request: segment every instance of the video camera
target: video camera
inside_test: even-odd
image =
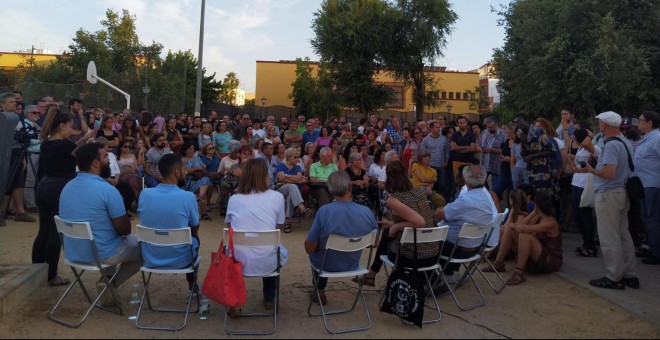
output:
[[[21,146],[26,148],[30,145],[31,139],[38,139],[39,135],[37,131],[30,125],[25,124],[23,116],[19,120],[22,125],[20,129],[15,131],[14,139],[16,143],[20,144]]]

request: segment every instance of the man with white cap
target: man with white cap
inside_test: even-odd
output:
[[[600,288],[623,290],[626,286],[635,289],[639,289],[639,282],[635,272],[635,248],[628,227],[627,213],[630,207],[629,199],[624,186],[631,173],[628,161],[628,153],[632,155],[633,149],[630,143],[620,132],[621,116],[614,111],[607,111],[595,116],[598,120],[598,127],[605,137],[605,143],[595,169],[587,163],[585,168],[577,168],[577,172],[588,172],[593,174],[593,186],[596,194],[595,201],[595,207],[597,218],[597,226],[604,263],[607,273],[604,277],[589,281],[590,285]]]

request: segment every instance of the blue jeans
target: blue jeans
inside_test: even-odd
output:
[[[513,188],[514,190],[518,188],[518,186],[524,183],[526,184],[529,183],[528,173],[526,168],[522,168],[514,167],[512,170],[512,182]]]
[[[264,301],[271,302],[269,301],[274,301],[275,298],[277,294],[277,283],[278,277],[265,277],[261,280],[263,280],[263,295]]]
[[[660,188],[644,188],[644,192],[645,198],[641,202],[641,217],[647,236],[647,243],[653,253],[653,256],[660,257],[660,231],[659,233],[660,225]]]
[[[501,198],[502,200],[503,194],[512,184],[512,178],[510,174],[501,174],[497,176],[493,176],[492,182],[493,184],[493,191],[497,196],[500,200]]]

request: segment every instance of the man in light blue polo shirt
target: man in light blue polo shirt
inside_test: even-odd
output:
[[[305,249],[309,256],[311,264],[316,268],[320,267],[327,240],[331,234],[353,237],[364,236],[378,227],[373,214],[370,209],[352,201],[351,196],[351,179],[346,171],[337,171],[329,175],[327,182],[329,193],[334,196],[335,201],[325,205],[318,210],[305,242]],[[333,251],[329,251],[323,270],[328,271],[348,271],[357,269],[362,251],[344,253]],[[318,286],[322,304],[326,304],[325,290],[327,279],[319,278]],[[312,299],[317,302],[316,294],[312,292]]]
[[[136,237],[131,234],[131,224],[125,210],[122,198],[116,188],[102,178],[110,172],[108,155],[105,146],[99,143],[92,143],[81,146],[76,152],[76,162],[80,171],[75,179],[66,184],[60,196],[59,216],[64,220],[89,222],[101,262],[112,266],[120,264],[120,269],[114,281],[115,288],[120,286],[140,269],[141,261],[140,253]],[[67,259],[74,261],[93,263],[95,262],[91,247],[87,241],[72,239],[64,237],[64,245]],[[111,305],[113,301],[107,290],[101,301],[104,305]],[[113,269],[110,267],[102,273],[107,276],[112,274]]]
[[[635,169],[635,173],[639,178],[644,188],[644,198],[642,202],[641,216],[647,233],[647,241],[650,248],[650,252],[642,261],[641,263],[655,265],[660,264],[660,179],[658,172],[660,169],[660,130],[660,114],[652,111],[646,111],[641,114],[639,118],[639,129],[644,135],[644,136],[634,153],[633,161]]]
[[[194,193],[182,189],[176,184],[184,184],[187,173],[186,166],[182,161],[180,156],[175,154],[166,154],[159,161],[158,168],[163,178],[163,182],[153,188],[143,190],[140,196],[138,206],[138,212],[140,219],[140,224],[145,227],[157,229],[177,229],[187,227],[191,228],[191,233],[193,237],[193,251],[192,258],[188,244],[174,247],[164,247],[147,244],[142,245],[142,256],[147,266],[165,269],[176,269],[188,267],[197,256],[197,251],[199,247],[199,240],[197,232],[199,227],[199,211]],[[186,278],[192,291],[195,280],[193,273],[187,273]]]

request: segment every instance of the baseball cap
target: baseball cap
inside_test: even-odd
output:
[[[621,116],[617,113],[613,111],[607,111],[601,113],[596,116],[596,118],[602,121],[606,124],[610,126],[614,126],[619,127],[621,124],[622,120]]]
[[[632,126],[637,126],[639,122],[640,121],[636,118],[626,118],[622,120],[620,127],[623,128],[628,128]]]

